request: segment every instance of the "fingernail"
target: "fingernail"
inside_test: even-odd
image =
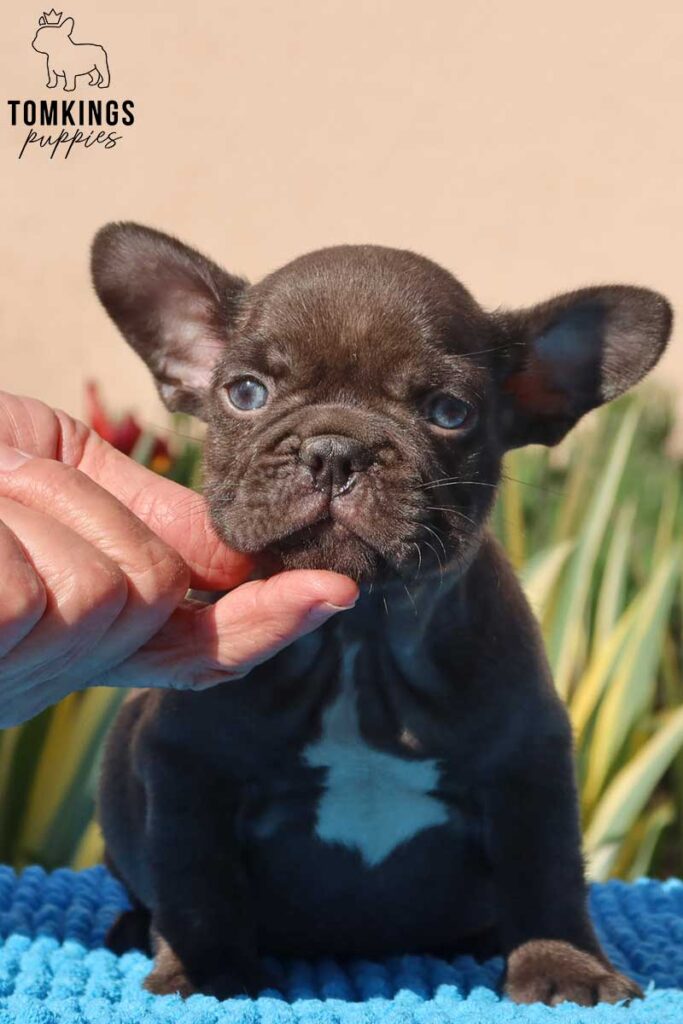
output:
[[[354,607],[356,602],[343,606],[334,604],[326,601],[315,605],[311,608],[308,614],[308,618],[317,621],[323,622],[333,615],[343,611],[349,610]]]
[[[0,442],[0,471],[9,472],[15,470],[26,463],[31,457],[19,449],[12,447]]]

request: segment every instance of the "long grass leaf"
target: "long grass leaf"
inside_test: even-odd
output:
[[[596,559],[610,518],[638,421],[639,409],[634,405],[625,414],[609,460],[589,507],[578,539],[576,551],[571,558],[565,583],[559,596],[549,641],[549,655],[557,688],[561,696],[567,698],[576,666],[575,658],[578,640],[584,627],[588,598],[595,570]]]
[[[672,473],[666,482],[665,489],[662,499],[656,534],[652,552],[652,566],[658,565],[665,553],[675,539],[676,525],[681,496],[681,474]]]
[[[625,645],[638,613],[639,603],[635,598],[599,649],[593,655],[585,671],[576,685],[569,704],[569,709],[577,745],[580,746],[589,722],[609,684],[611,675]]]
[[[503,477],[500,489],[499,503],[504,541],[507,552],[514,567],[520,569],[525,560],[526,546],[526,536],[521,476],[521,458],[519,452],[510,452],[506,459],[505,466],[506,472]]]
[[[628,561],[633,531],[636,509],[634,502],[627,502],[618,512],[613,533],[608,548],[598,596],[592,640],[592,648],[595,652],[602,646],[614,627],[623,609],[627,578]]]
[[[31,787],[25,797],[26,809],[18,839],[19,848],[36,847],[54,815],[58,812],[60,801],[68,783],[65,765],[68,760],[72,760],[79,741],[74,728],[78,715],[79,702],[83,699],[81,693],[72,693],[55,707],[45,734],[42,750]]]
[[[659,567],[651,584],[640,597],[638,613],[621,652],[615,674],[597,715],[593,732],[583,794],[585,805],[589,807],[597,801],[615,760],[632,726],[651,705],[655,689],[657,667],[660,661],[665,628],[670,615],[681,568],[681,548],[674,548]]]
[[[621,872],[622,876],[634,881],[650,873],[654,856],[660,839],[665,829],[671,825],[675,818],[675,809],[672,801],[667,800],[657,806],[644,818],[639,833],[639,840],[631,861]]]
[[[81,870],[102,862],[104,851],[104,840],[99,826],[95,820],[91,820],[82,835],[71,862],[71,867],[76,870]]]
[[[641,812],[676,754],[683,745],[683,707],[670,715],[638,752],[612,780],[596,808],[585,832],[585,847],[591,857],[603,846],[621,842]]]
[[[570,445],[567,475],[564,483],[562,500],[558,507],[553,532],[553,539],[557,542],[575,537],[585,513],[587,500],[594,477],[594,466],[596,451],[604,433],[604,417],[596,416],[591,424],[586,424],[579,434],[571,435],[560,448],[560,455],[566,445]]]
[[[566,540],[555,544],[550,548],[540,552],[527,561],[520,573],[520,579],[527,598],[537,617],[542,621],[550,599],[555,589],[563,569],[573,548],[572,541]]]

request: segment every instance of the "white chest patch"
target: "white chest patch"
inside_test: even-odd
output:
[[[357,646],[349,650],[343,668],[341,689],[337,698],[324,713],[321,739],[303,749],[303,758],[309,766],[327,768],[326,788],[320,799],[317,811],[316,834],[322,841],[341,844],[360,853],[366,864],[371,867],[380,864],[397,847],[427,828],[446,823],[449,814],[444,803],[431,794],[439,783],[438,763],[434,760],[406,760],[374,749],[365,742],[360,734],[353,668],[359,650]]]

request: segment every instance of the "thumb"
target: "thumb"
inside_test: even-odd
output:
[[[296,570],[279,574],[268,579],[248,582],[229,593],[214,605],[202,606],[186,603],[177,610],[152,640],[115,671],[117,679],[97,679],[97,685],[123,685],[202,690],[227,680],[240,678],[300,637],[316,629],[336,613],[352,608],[358,597],[357,585],[346,577],[328,571]]]

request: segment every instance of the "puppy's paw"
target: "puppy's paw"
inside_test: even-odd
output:
[[[642,991],[636,983],[594,957],[565,942],[552,940],[535,940],[526,943],[514,950],[508,958],[504,991],[514,1002],[525,1004],[539,1002],[554,1006],[564,1001],[570,1001],[583,1006],[593,1006],[600,1002],[614,1003],[643,997]]]
[[[214,976],[202,983],[200,990],[203,994],[213,996],[219,1000],[223,1000],[238,996],[247,996],[255,999],[261,991],[268,986],[269,980],[259,967],[255,966],[254,968],[242,971],[225,971]]]
[[[156,995],[168,995],[179,994],[182,998],[186,998],[198,991],[192,983],[181,966],[157,965],[144,981],[144,989]]]
[[[254,998],[272,982],[259,964],[247,965],[239,969],[228,969],[209,975],[198,977],[167,949],[157,953],[154,968],[145,981],[144,986],[149,992],[158,995],[178,994],[184,998],[196,993],[212,996],[222,1001],[237,996],[249,996]]]

